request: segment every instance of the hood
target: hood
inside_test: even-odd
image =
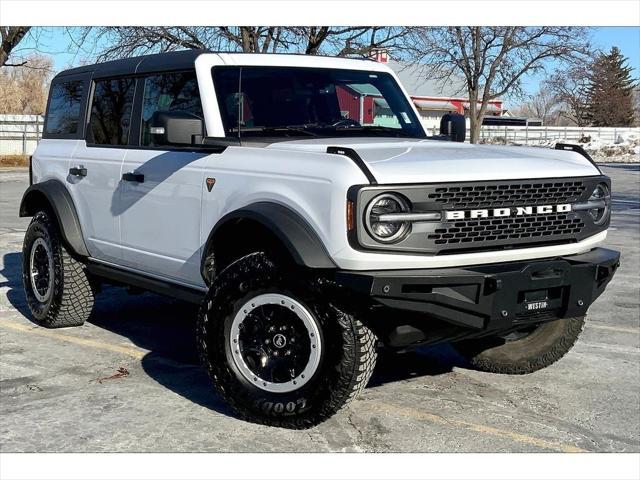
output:
[[[344,138],[299,140],[274,143],[265,148],[283,150],[295,150],[324,153],[329,145],[354,149],[364,161],[378,182],[382,184],[407,183],[428,183],[445,182],[573,177],[599,175],[598,170],[585,158],[576,152],[534,147],[478,145],[432,140],[383,139],[382,138]]]

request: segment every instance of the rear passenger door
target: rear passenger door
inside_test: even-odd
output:
[[[33,176],[36,183],[55,178],[63,183],[69,188],[72,180],[69,176],[70,161],[83,136],[85,120],[85,108],[90,87],[90,73],[77,75],[65,75],[56,77],[51,86],[43,134],[43,138],[39,144],[33,156]]]
[[[120,263],[122,257],[120,249],[120,223],[121,167],[129,138],[135,87],[136,83],[134,77],[97,79],[94,83],[88,126],[85,135],[87,141],[81,141],[72,158],[71,167],[79,168],[84,175],[70,175],[71,186],[70,190],[77,209],[86,243],[91,256],[97,259],[114,263]]]
[[[138,180],[123,182],[121,205],[122,248],[124,265],[154,276],[159,276],[189,286],[202,286],[200,271],[200,234],[201,204],[204,187],[205,167],[208,161],[207,154],[195,151],[188,145],[162,145],[151,130],[151,117],[156,112],[183,112],[203,117],[195,71],[153,74],[139,79],[138,87],[141,98],[136,101],[136,119],[140,119],[139,130],[139,143],[137,147],[130,146],[125,155],[122,172],[136,175]]]

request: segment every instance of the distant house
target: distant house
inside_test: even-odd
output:
[[[454,112],[467,115],[471,102],[465,97],[466,88],[462,78],[453,76],[447,82],[437,81],[427,78],[425,68],[418,65],[396,61],[390,58],[386,51],[378,50],[373,53],[373,59],[388,65],[396,74],[412,99],[420,114],[423,123],[428,129],[438,128],[441,118],[445,113]],[[486,117],[500,117],[505,113],[502,100],[497,99],[489,102]],[[492,118],[494,124],[499,123],[499,118]]]

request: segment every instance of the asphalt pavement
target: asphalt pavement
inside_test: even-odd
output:
[[[28,219],[17,218],[18,203],[29,181],[26,170],[0,170],[0,452],[485,452],[640,452],[640,165],[619,164],[602,167],[613,180],[613,221],[605,246],[622,251],[622,264],[603,296],[591,308],[586,327],[576,346],[564,359],[544,370],[525,376],[508,376],[470,371],[450,347],[444,345],[402,354],[383,355],[368,387],[360,397],[327,422],[304,432],[259,426],[239,420],[215,394],[195,355],[194,307],[153,294],[130,295],[122,288],[109,287],[99,296],[90,322],[78,328],[47,330],[30,321],[21,284],[21,246]]]

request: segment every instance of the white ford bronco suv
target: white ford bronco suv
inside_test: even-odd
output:
[[[90,318],[95,296],[103,282],[130,286],[201,304],[196,333],[200,357],[219,393],[244,419],[287,428],[308,428],[328,418],[362,391],[372,374],[378,348],[401,349],[450,341],[471,367],[490,372],[524,374],[549,366],[569,351],[582,329],[587,309],[603,291],[619,264],[619,253],[597,246],[605,240],[611,209],[610,181],[581,149],[564,144],[555,149],[466,145],[460,116],[448,115],[438,136],[427,137],[412,101],[388,66],[371,61],[296,55],[234,54],[189,51],[130,58],[63,71],[52,81],[43,138],[32,158],[31,181],[20,206],[20,215],[33,217],[23,243],[23,284],[33,317],[46,328],[78,326]]]

